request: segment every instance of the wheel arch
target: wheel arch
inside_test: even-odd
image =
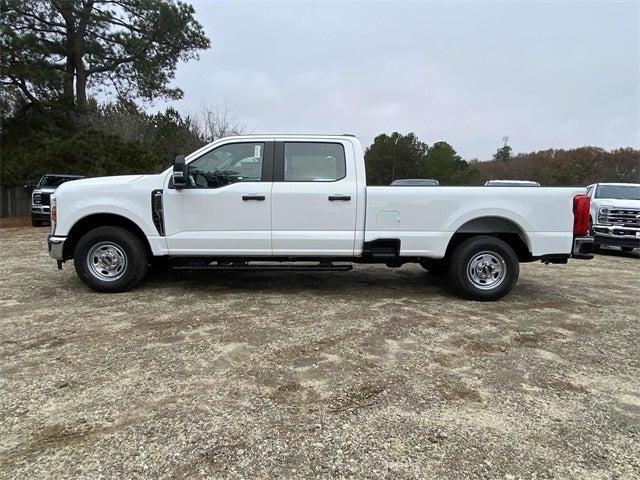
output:
[[[497,215],[485,215],[468,220],[458,227],[450,239],[446,251],[445,258],[449,256],[458,245],[468,238],[481,235],[493,236],[499,238],[509,245],[515,252],[521,262],[531,261],[533,257],[531,250],[530,240],[521,225],[512,219]]]
[[[151,257],[153,253],[150,243],[142,228],[135,222],[130,219],[118,214],[110,213],[94,213],[81,218],[75,222],[69,231],[64,244],[63,257],[65,260],[73,257],[75,247],[82,236],[94,228],[106,226],[118,226],[126,229],[130,231],[140,238],[147,249],[147,253]]]

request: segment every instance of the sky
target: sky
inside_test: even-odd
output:
[[[276,2],[220,2],[190,1],[213,46],[196,61],[180,64],[173,84],[185,90],[183,100],[155,104],[156,109],[170,104],[183,113],[197,114],[203,106],[225,106],[252,133],[350,133],[358,136],[366,147],[380,133],[412,132],[429,145],[442,140],[449,142],[465,159],[490,159],[506,135],[515,152],[594,145],[609,149],[640,144],[640,2],[365,2]]]

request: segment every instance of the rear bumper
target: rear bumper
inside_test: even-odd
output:
[[[48,236],[48,247],[49,255],[53,258],[59,261],[63,261],[64,260],[63,256],[64,244],[66,237],[62,237]]]
[[[574,239],[572,251],[572,258],[583,259],[591,259],[595,256],[590,252],[592,252],[594,243],[594,238],[590,236],[586,236],[584,237],[575,237]]]

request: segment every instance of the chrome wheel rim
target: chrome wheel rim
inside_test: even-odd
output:
[[[467,278],[475,287],[484,290],[489,290],[498,287],[504,280],[506,276],[506,264],[502,256],[495,252],[488,251],[484,251],[475,255],[469,262],[467,266]]]
[[[87,265],[88,269],[95,278],[104,281],[115,281],[123,276],[127,267],[127,257],[123,249],[114,243],[105,241],[98,243],[91,248],[87,256]]]

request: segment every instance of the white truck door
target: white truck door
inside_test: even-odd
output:
[[[183,189],[174,189],[170,181],[164,191],[163,199],[167,245],[170,255],[258,255],[271,255],[271,194],[273,163],[273,142],[254,142],[240,141],[221,145],[188,163],[188,185]]]
[[[274,171],[274,181],[272,191],[272,250],[274,255],[327,256],[353,256],[356,220],[357,185],[353,150],[348,142],[338,141],[307,140],[275,142]]]

